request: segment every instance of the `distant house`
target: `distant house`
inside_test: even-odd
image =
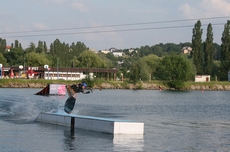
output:
[[[129,51],[129,53],[131,53],[135,50],[131,48],[130,48]]]
[[[187,46],[182,48],[182,53],[184,54],[191,53],[192,49],[193,48]]]
[[[123,52],[119,52],[118,49],[117,49],[113,47],[108,50],[100,50],[98,51],[105,54],[110,53],[111,53],[115,56],[118,57],[123,55]]]
[[[119,65],[123,64],[123,61],[119,61],[117,62],[118,64]]]
[[[6,51],[9,52],[10,52],[11,46],[6,46]]]
[[[99,52],[106,54],[110,52],[109,50],[99,50]]]
[[[196,75],[195,78],[195,82],[210,82],[210,75]]]
[[[123,55],[123,52],[112,52],[113,55],[117,57],[119,57]]]
[[[114,52],[119,51],[115,48],[113,47],[109,49],[110,52]]]

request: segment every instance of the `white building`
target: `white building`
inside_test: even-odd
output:
[[[65,72],[49,71],[45,71],[44,75],[44,79],[59,80],[57,79],[72,80],[80,80],[85,79],[87,75],[82,72]],[[93,79],[93,73],[89,73],[91,79],[92,77]]]
[[[116,52],[117,50],[117,49],[113,47],[108,50],[111,52]]]
[[[109,50],[100,50],[99,52],[106,54],[110,52]]]
[[[188,46],[182,48],[182,53],[185,54],[189,53],[193,50],[192,49],[191,47],[186,47]]]
[[[129,51],[129,53],[131,53],[135,50],[131,48],[130,48]]]
[[[210,75],[196,75],[195,78],[195,82],[210,82]]]
[[[112,52],[113,55],[117,57],[124,55],[123,54],[123,52]]]

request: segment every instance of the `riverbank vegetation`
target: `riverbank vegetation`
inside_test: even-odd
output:
[[[101,79],[95,79],[90,82],[87,80],[85,80],[89,85],[90,88],[97,89],[130,89],[137,90],[135,89],[150,90],[175,90],[175,88],[172,88],[168,87],[167,83],[163,81],[156,81],[158,80],[144,82],[142,81],[136,82],[134,83],[126,81],[109,81]],[[82,81],[76,81],[58,80],[54,80],[34,79],[0,79],[0,88],[43,88],[47,86],[49,84],[61,84],[70,85],[79,83]],[[230,82],[225,81],[219,82],[221,81],[215,81],[217,82],[212,81],[214,82],[185,82],[183,87],[179,90],[229,90],[230,92]]]
[[[152,46],[142,46],[139,48],[133,48],[121,50],[111,48],[107,54],[90,50],[84,43],[80,42],[69,44],[62,42],[57,38],[52,44],[51,42],[49,50],[45,41],[39,41],[37,47],[33,42],[28,48],[23,49],[17,39],[11,46],[10,51],[6,49],[6,40],[0,38],[0,60],[2,65],[13,65],[17,66],[21,65],[32,66],[43,66],[48,64],[51,67],[70,67],[75,68],[79,67],[84,68],[118,68],[117,79],[123,81],[112,82],[101,79],[91,80],[86,80],[90,86],[99,86],[106,83],[119,88],[133,88],[138,89],[152,87],[147,85],[148,84],[156,83],[156,87],[163,86],[166,88],[172,88],[179,90],[189,88],[189,86],[195,86],[200,83],[193,83],[196,74],[200,75],[204,74],[211,75],[211,79],[214,83],[208,83],[208,85],[224,83],[228,80],[228,72],[230,69],[230,31],[230,20],[228,20],[223,29],[222,38],[221,37],[222,44],[220,45],[213,42],[213,34],[212,23],[208,24],[207,29],[206,39],[202,40],[203,29],[201,21],[199,19],[195,24],[192,33],[191,42],[176,44],[169,43],[165,44],[160,43]],[[44,85],[51,83],[70,83],[72,82],[57,80],[58,81],[48,80],[15,80],[12,79],[1,81],[2,86],[11,84],[14,85],[16,84],[26,86],[24,83],[32,83]],[[112,53],[116,51],[122,52],[122,56],[116,56]],[[99,72],[95,74],[95,78],[102,78]],[[185,48],[188,49],[186,53],[181,50]],[[199,85],[207,85],[203,83]]]

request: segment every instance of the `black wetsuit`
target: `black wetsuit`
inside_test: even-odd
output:
[[[77,85],[73,85],[69,86],[77,93],[81,93],[79,92],[86,94],[91,93],[88,91],[89,92],[84,92],[84,89],[82,89],[82,84],[80,83]]]
[[[85,91],[82,89],[82,85],[80,84],[76,85],[71,85],[70,87],[77,93],[83,92],[82,93]]]

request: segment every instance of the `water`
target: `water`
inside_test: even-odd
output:
[[[20,89],[0,88],[0,152],[36,152],[47,151],[52,152],[75,151],[91,152],[126,151],[144,151],[148,152],[155,151],[173,151],[177,152],[192,151],[212,151],[225,152],[230,151],[230,95],[229,91],[182,91],[132,90],[94,90],[94,94],[78,94],[77,101],[73,114],[77,114],[100,117],[124,119],[139,121],[145,123],[144,135],[114,135],[78,129],[71,133],[69,127],[65,127],[37,122],[34,121],[40,112],[46,112],[63,113],[63,105],[68,96],[48,96],[48,97],[32,95],[42,89]]]

